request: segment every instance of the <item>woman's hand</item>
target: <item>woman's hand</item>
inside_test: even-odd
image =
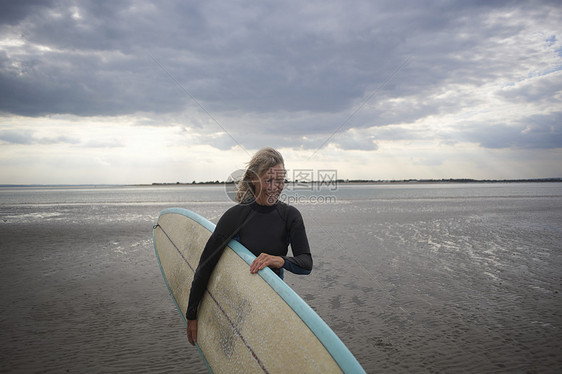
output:
[[[190,344],[194,345],[197,341],[197,320],[187,320],[187,337]]]
[[[250,274],[254,274],[268,266],[274,268],[280,268],[284,266],[285,261],[282,257],[270,255],[265,253],[261,253],[252,263],[250,267]]]

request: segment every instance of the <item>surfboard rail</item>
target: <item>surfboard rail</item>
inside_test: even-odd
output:
[[[308,327],[321,343],[344,373],[366,373],[354,356],[340,339],[319,315],[293,290],[270,269],[266,268],[258,272],[259,276],[273,289]],[[161,212],[158,219],[165,214],[178,214],[186,217],[198,223],[211,233],[215,230],[215,224],[205,218],[194,212],[184,208],[168,208]],[[231,240],[228,245],[241,259],[249,265],[253,262],[256,257],[246,248],[237,241]],[[165,275],[160,259],[156,245],[155,231],[158,223],[154,226],[153,235],[154,246],[158,263],[167,287],[171,294],[175,304],[185,324],[187,323],[184,313],[180,308]],[[210,367],[205,356],[198,346],[199,352],[208,368],[211,371]]]

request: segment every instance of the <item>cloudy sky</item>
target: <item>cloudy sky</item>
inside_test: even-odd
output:
[[[121,1],[22,0],[0,2],[0,184],[135,183],[223,180],[234,170],[244,167],[251,154],[263,146],[274,146],[284,153],[289,174],[298,169],[337,169],[338,178],[361,179],[446,178],[527,178],[562,177],[562,8],[558,1],[188,1]]]

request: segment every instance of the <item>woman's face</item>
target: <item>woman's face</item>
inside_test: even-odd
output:
[[[259,205],[273,206],[276,203],[284,187],[285,175],[285,170],[283,164],[278,164],[266,170],[259,178],[252,178],[252,182],[255,187],[256,201]]]

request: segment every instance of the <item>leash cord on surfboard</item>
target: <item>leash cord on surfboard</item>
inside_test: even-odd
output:
[[[193,267],[185,257],[181,251],[170,237],[168,234],[159,223],[156,223],[153,227],[154,230],[159,227],[160,229],[168,239],[170,242],[174,247],[178,253],[191,270],[193,272],[195,272],[195,269]]]

